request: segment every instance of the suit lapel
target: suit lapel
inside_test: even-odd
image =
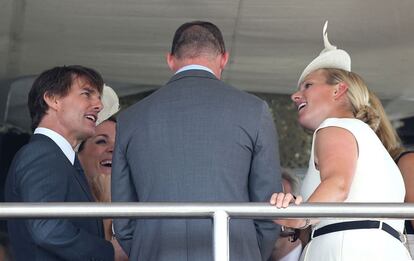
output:
[[[75,154],[74,168],[76,169],[77,173],[75,173],[75,176],[80,185],[88,197],[91,202],[95,202],[95,200],[91,194],[89,185],[88,184],[87,180],[82,167],[78,158],[77,154]],[[103,224],[101,219],[97,218],[96,219],[96,223],[99,235],[104,238],[105,237],[103,229]]]
[[[95,201],[91,194],[89,186],[87,181],[82,167],[80,163],[77,155],[75,153],[75,158],[74,165],[73,165],[76,170],[75,177],[78,182],[87,196],[89,200],[89,201],[93,202]]]
[[[71,163],[59,147],[53,140],[46,136],[42,134],[36,134],[31,136],[31,141],[42,140],[46,142],[50,142],[56,146],[56,153],[61,153],[63,157],[71,169],[70,174],[74,176],[79,185],[82,189],[90,202],[95,202],[94,198],[92,197],[88,183],[82,167],[78,159],[77,154],[75,154],[75,159],[73,167]],[[95,218],[98,232],[100,237],[104,238],[104,235],[102,219],[98,218]]]
[[[89,186],[82,168],[78,159],[77,155],[75,153],[75,159],[74,164],[72,167],[76,171],[70,171],[74,174],[75,178],[86,195],[89,201],[93,202],[95,201],[91,194]],[[68,164],[72,165],[71,163],[64,154],[60,147],[49,137],[45,135],[41,134],[33,134],[30,141],[43,140],[47,142],[50,142],[56,146],[56,150],[60,153],[67,163]]]
[[[74,174],[76,181],[77,181],[84,192],[89,201],[93,202],[95,201],[92,196],[84,173],[82,167],[79,162],[78,155],[75,154],[75,161],[73,166],[72,167],[74,171],[70,172]],[[73,165],[65,155],[62,150],[52,139],[45,135],[41,134],[34,134],[31,138],[31,140],[35,141],[36,140],[40,140],[44,139],[44,140],[52,143],[56,146],[56,150],[64,157],[68,164]]]

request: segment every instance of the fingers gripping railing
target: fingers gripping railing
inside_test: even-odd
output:
[[[0,219],[21,218],[64,218],[87,217],[118,218],[213,218],[214,261],[224,261],[229,260],[229,218],[236,218],[272,219],[285,218],[303,218],[334,219],[338,218],[355,219],[365,219],[369,218],[380,219],[414,219],[414,204],[392,203],[317,203],[309,204],[305,203],[298,206],[291,206],[285,209],[279,209],[266,203],[0,203]]]

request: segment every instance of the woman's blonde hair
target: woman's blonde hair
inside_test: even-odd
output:
[[[371,91],[369,91],[369,100],[372,108],[373,108],[377,111],[380,120],[378,129],[376,131],[377,135],[382,142],[384,146],[395,161],[399,156],[405,150],[401,143],[400,139],[392,125],[389,119],[379,98]]]
[[[344,70],[331,68],[325,68],[321,70],[323,70],[326,76],[328,84],[333,85],[343,82],[348,85],[347,95],[353,114],[356,118],[361,120],[369,125],[375,132],[378,127],[380,122],[379,116],[376,110],[371,107],[369,100],[369,90],[364,81],[359,75],[353,72],[349,72]]]

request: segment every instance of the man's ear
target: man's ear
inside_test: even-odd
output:
[[[45,101],[49,108],[54,109],[52,110],[57,110],[59,107],[59,100],[57,96],[55,95],[51,95],[50,93],[46,92],[45,92],[43,96],[44,101]]]
[[[341,82],[336,85],[335,85],[334,89],[334,93],[333,94],[335,99],[337,99],[341,97],[345,94],[346,94],[347,91],[349,87],[345,82]]]
[[[174,55],[170,53],[167,53],[166,56],[166,60],[169,67],[171,71],[176,71],[175,68],[176,68],[176,64]]]
[[[221,56],[220,62],[220,66],[221,70],[224,70],[225,67],[228,62],[229,58],[229,54],[228,52],[224,52]]]

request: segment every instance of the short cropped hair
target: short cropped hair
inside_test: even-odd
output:
[[[98,72],[93,69],[78,65],[67,66],[55,67],[43,72],[35,79],[28,96],[28,105],[32,121],[31,125],[32,131],[37,127],[49,108],[44,99],[45,94],[63,97],[67,95],[73,83],[76,78],[81,78],[85,80],[93,87],[97,89],[100,94],[102,91],[104,82],[102,77]]]
[[[179,27],[175,32],[172,44],[171,51],[171,55],[173,55],[179,59],[186,58],[194,58],[198,56],[203,53],[217,54],[222,54],[226,52],[225,46],[222,34],[219,28],[215,25],[209,22],[203,21],[193,21],[184,24]]]

